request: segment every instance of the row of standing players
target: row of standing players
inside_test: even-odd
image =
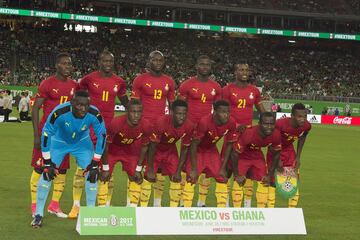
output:
[[[165,62],[163,54],[158,51],[150,52],[148,62],[148,72],[140,75],[134,80],[130,98],[141,99],[138,105],[134,100],[127,110],[127,114],[113,119],[116,95],[124,106],[128,104],[125,81],[113,73],[114,57],[112,53],[105,51],[98,58],[99,69],[82,78],[79,85],[69,78],[72,68],[71,57],[66,54],[58,54],[56,61],[56,74],[40,83],[33,109],[34,145],[32,161],[33,171],[30,182],[33,215],[36,208],[36,195],[38,182],[42,173],[43,162],[40,147],[40,138],[43,126],[49,114],[59,104],[70,100],[77,88],[85,89],[89,92],[92,104],[101,111],[108,134],[107,144],[103,163],[110,166],[109,171],[102,171],[98,192],[98,205],[110,205],[113,188],[112,170],[119,160],[129,177],[128,188],[128,206],[147,206],[152,189],[154,189],[154,206],[160,206],[165,181],[164,176],[170,176],[170,206],[183,205],[187,207],[192,206],[195,182],[199,181],[199,195],[198,206],[205,206],[206,199],[211,177],[216,180],[215,196],[219,207],[227,207],[229,188],[227,183],[230,171],[235,173],[231,194],[234,208],[242,206],[243,196],[245,208],[251,206],[253,180],[258,182],[256,193],[258,207],[275,207],[275,188],[271,186],[271,179],[280,156],[279,166],[292,166],[298,169],[300,165],[300,157],[307,133],[312,126],[306,121],[306,110],[301,103],[294,106],[292,117],[275,122],[273,114],[263,114],[258,126],[251,127],[253,110],[254,105],[260,113],[264,113],[259,90],[248,82],[250,71],[248,64],[235,64],[235,81],[222,89],[217,82],[209,78],[211,71],[211,59],[206,56],[200,56],[195,64],[197,75],[183,82],[178,89],[178,98],[187,102],[177,101],[172,107],[170,115],[165,115],[165,104],[175,102],[175,85],[173,79],[162,72]],[[79,212],[80,200],[84,182],[83,169],[78,168],[74,177],[73,186],[74,204],[68,216],[61,211],[59,201],[64,188],[66,171],[69,167],[69,156],[66,156],[59,167],[59,173],[54,180],[54,192],[47,211],[61,217],[76,218]],[[270,146],[268,153],[268,168],[260,148]],[[220,155],[215,144],[224,136],[223,148]],[[295,197],[289,200],[289,207],[295,207],[299,197],[298,192]],[[175,143],[181,139],[181,149],[179,158]],[[44,113],[42,118],[39,122],[39,110],[42,105]],[[299,140],[296,152],[293,146],[294,140]],[[145,170],[143,166],[146,153],[148,157]],[[186,181],[181,181],[183,175],[187,174]],[[226,101],[216,101],[222,99]]]

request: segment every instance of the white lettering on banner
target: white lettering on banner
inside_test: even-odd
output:
[[[203,25],[193,24],[189,24],[188,27],[190,29],[206,30],[210,30],[210,28],[211,30],[210,25]]]
[[[345,117],[343,118],[339,117],[335,117],[333,121],[334,124],[350,125],[351,125],[352,121],[352,117]]]
[[[320,36],[320,35],[319,33],[309,32],[298,32],[298,36],[305,37],[314,37],[316,38]]]
[[[153,21],[155,22],[151,22],[152,27],[153,26],[166,27],[174,27],[174,23],[168,22],[163,22]]]
[[[136,20],[129,19],[115,18],[114,19],[114,23],[130,24],[136,25],[134,24],[136,24]]]
[[[36,11],[35,14],[35,16],[39,17],[43,17],[56,18],[60,18],[58,13],[44,12],[40,12]]]
[[[245,33],[247,32],[247,28],[243,28],[231,27],[225,27],[225,31],[230,32],[240,32]]]
[[[277,35],[283,35],[283,31],[281,30],[277,30],[263,29],[262,32],[262,34]]]
[[[306,229],[302,209],[298,208],[293,209],[291,208],[251,208],[245,209],[223,208],[155,208],[136,208],[136,223],[137,235],[225,235],[223,234],[237,235],[254,234],[252,235],[275,234],[306,234]],[[156,216],[157,221],[153,221],[153,216]]]

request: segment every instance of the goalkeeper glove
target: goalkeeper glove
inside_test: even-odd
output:
[[[88,171],[89,173],[87,180],[91,183],[96,183],[98,179],[99,175],[99,161],[94,159],[93,159],[89,165],[87,167],[84,172],[84,176]]]
[[[43,176],[44,180],[48,181],[52,181],[56,176],[58,173],[58,172],[55,165],[51,160],[52,159],[44,159],[43,170]]]

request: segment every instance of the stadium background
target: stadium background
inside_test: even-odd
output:
[[[133,77],[145,70],[147,54],[157,48],[165,53],[167,62],[165,72],[173,76],[178,84],[194,72],[194,61],[199,54],[208,54],[215,61],[213,73],[221,86],[232,80],[232,65],[237,61],[247,61],[253,68],[252,81],[278,102],[309,101],[326,101],[324,107],[341,106],[349,102],[353,109],[359,108],[359,41],[311,38],[283,37],[259,34],[249,34],[134,26],[93,22],[16,16],[8,14],[0,16],[0,88],[29,87],[35,86],[53,71],[54,57],[59,51],[68,51],[74,56],[74,78],[78,79],[95,68],[97,56],[105,47],[116,54],[116,72],[126,80],[130,89]],[[146,1],[8,1],[0,2],[5,7],[89,15],[111,16],[125,18],[200,24],[209,24],[269,29],[282,29],[311,32],[341,33],[351,35],[360,34],[359,1],[291,0],[233,1],[229,0],[213,1],[192,0],[176,1]],[[360,228],[358,219],[360,215],[358,187],[359,171],[358,151],[360,131],[359,127],[315,125],[306,143],[302,156],[302,168],[301,183],[302,195],[299,206],[303,208],[308,232],[307,237],[285,236],[240,237],[246,239],[358,239]],[[75,222],[46,216],[46,226],[39,231],[33,231],[29,225],[30,219],[28,182],[31,170],[30,165],[32,142],[32,128],[29,122],[19,124],[0,124],[1,142],[1,212],[0,231],[3,239],[50,239],[76,238]],[[125,177],[117,167],[114,206],[125,206]],[[71,206],[71,183],[73,171],[68,176],[62,203],[64,210],[69,211]],[[239,237],[198,237],[205,239],[234,239]],[[169,239],[169,236],[148,237],[148,239]],[[319,114],[323,107],[314,106],[314,111]],[[214,205],[214,198],[209,197],[209,206]],[[174,237],[178,239],[191,239],[194,237]],[[280,201],[279,205],[284,207],[286,202]],[[122,237],[126,239],[135,239],[135,237]],[[169,199],[166,195],[164,203]]]

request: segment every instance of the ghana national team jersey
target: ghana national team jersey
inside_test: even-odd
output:
[[[205,82],[201,81],[196,77],[192,77],[185,81],[180,85],[179,92],[180,97],[188,102],[188,117],[193,123],[197,124],[203,116],[210,114],[212,110],[212,106],[215,101],[221,99],[222,95],[220,85],[216,82],[212,80],[209,80]]]
[[[83,77],[80,83],[80,88],[87,89],[90,95],[91,104],[97,107],[100,111],[104,119],[106,127],[109,125],[114,115],[115,100],[117,95],[120,98],[126,95],[126,84],[124,80],[120,77],[114,74],[109,77],[102,77],[99,71],[95,71]]]
[[[259,91],[256,86],[250,84],[245,87],[238,87],[235,83],[231,83],[224,87],[222,91],[223,95],[223,99],[228,101],[230,105],[231,109],[231,116],[235,118],[237,125],[252,125],[253,113],[253,106],[259,104],[261,100],[261,95]]]
[[[165,74],[161,74],[160,76],[155,76],[148,72],[149,73],[144,73],[135,78],[132,87],[132,98],[136,98],[140,99],[143,105],[143,118],[147,119],[152,123],[157,119],[165,114],[165,110],[167,101],[171,104],[175,98],[175,84],[173,79],[169,76]]]

